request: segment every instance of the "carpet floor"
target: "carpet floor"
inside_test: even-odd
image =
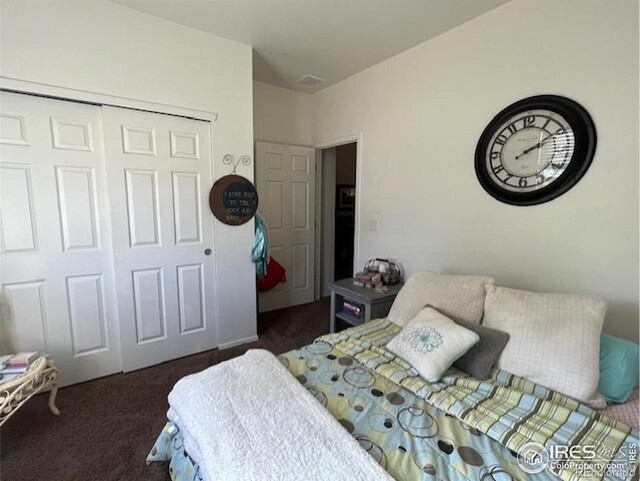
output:
[[[325,299],[314,303],[262,314],[258,318],[259,341],[221,351],[216,349],[129,373],[115,375],[60,389],[57,398],[57,405],[61,412],[60,416],[53,416],[47,408],[47,394],[35,396],[6,422],[0,433],[0,480],[11,481],[169,481],[168,466],[156,463],[146,467],[145,459],[163,425],[168,407],[167,396],[174,384],[185,375],[199,371],[217,363],[240,355],[250,348],[263,348],[277,354],[308,344],[317,337],[329,331],[329,302]]]

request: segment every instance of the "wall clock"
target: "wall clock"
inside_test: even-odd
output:
[[[484,189],[497,200],[514,205],[532,205],[547,202],[566,192],[578,182],[591,164],[596,146],[596,133],[594,123],[586,110],[573,100],[560,96],[542,95],[527,98],[510,105],[497,114],[484,130],[476,147],[475,166],[477,177]]]

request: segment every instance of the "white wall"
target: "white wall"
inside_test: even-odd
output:
[[[254,105],[254,132],[255,140],[265,140],[265,141],[307,146],[312,144],[313,99],[311,95],[284,88],[274,86],[260,82],[254,81],[253,85]]]
[[[314,95],[314,143],[323,143],[353,134],[363,133],[360,232],[359,264],[376,255],[399,258],[409,273],[423,269],[492,274],[500,284],[542,291],[580,292],[601,295],[610,302],[604,330],[638,340],[638,2],[633,0],[602,1],[598,0],[516,0]],[[582,180],[570,191],[552,202],[532,207],[515,207],[497,202],[482,189],[474,173],[474,149],[484,127],[499,110],[518,99],[542,93],[565,95],[583,104],[594,118],[598,133],[598,146],[593,164]],[[379,222],[378,232],[368,231],[371,219]]]
[[[101,0],[72,1],[1,0],[1,76],[6,77],[220,113],[213,127],[214,159],[214,174],[216,178],[229,173],[229,168],[221,163],[223,155],[230,152],[236,155],[253,153],[252,109],[252,56],[251,47],[190,29]],[[253,265],[250,260],[250,251],[253,234],[253,222],[240,227],[226,226],[216,221],[215,234],[219,308],[220,342],[227,343],[256,335],[255,285]],[[241,167],[238,173],[252,179],[254,166]]]

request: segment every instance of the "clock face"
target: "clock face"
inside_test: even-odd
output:
[[[540,96],[526,99],[506,108],[486,127],[476,150],[476,169],[480,182],[487,191],[499,200],[512,204],[527,205],[545,202],[565,192],[577,182],[589,166],[595,149],[595,129],[588,113],[580,106],[567,98],[552,96]]]
[[[575,148],[575,140],[572,128],[565,118],[554,112],[547,110],[530,110],[509,118],[491,135],[490,146],[486,153],[487,169],[492,178],[504,188],[514,192],[525,192],[540,189],[550,184],[562,174],[570,164]]]

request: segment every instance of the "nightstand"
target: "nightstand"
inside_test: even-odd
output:
[[[374,319],[386,317],[395,299],[403,284],[398,284],[391,286],[384,286],[387,288],[386,292],[380,292],[375,289],[357,286],[353,284],[353,279],[349,278],[329,283],[329,288],[331,292],[330,325],[330,332],[335,332],[336,317],[351,326],[356,326]],[[356,316],[350,313],[343,311],[344,300],[362,306],[363,311],[360,316]]]

